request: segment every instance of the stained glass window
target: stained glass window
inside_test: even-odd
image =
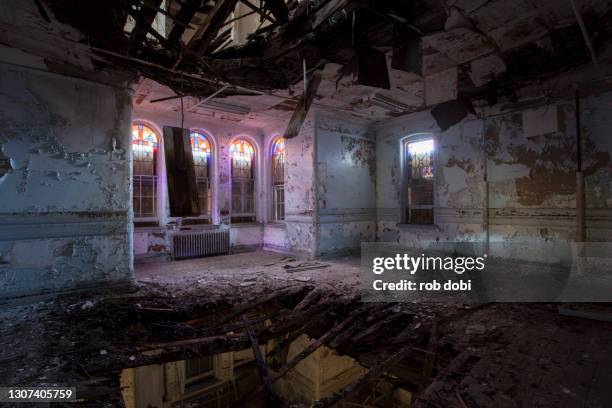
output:
[[[405,202],[406,206],[405,217],[405,222],[413,224],[433,224],[434,186],[433,180],[434,172],[434,143],[433,138],[420,136],[409,139],[404,145],[405,173],[406,178],[405,185]]]
[[[159,139],[156,133],[149,127],[140,123],[136,123],[132,126],[133,160],[133,201],[134,217],[138,218],[155,217],[156,213],[157,183],[157,159]]]
[[[247,223],[255,221],[255,149],[246,139],[238,139],[230,146],[231,164],[232,188],[232,215],[231,219],[233,223]]]
[[[272,144],[272,176],[273,208],[273,221],[284,221],[284,191],[285,183],[284,179],[285,157],[285,140],[281,137],[277,137]]]
[[[201,215],[210,217],[211,211],[211,190],[210,186],[211,168],[211,147],[208,136],[203,131],[193,130],[190,134],[196,177],[196,181],[198,193]]]

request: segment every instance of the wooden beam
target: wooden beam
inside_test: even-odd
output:
[[[356,381],[348,385],[330,396],[320,399],[314,402],[311,407],[314,408],[326,408],[331,407],[348,396],[357,392],[367,386],[370,382],[384,374],[394,364],[398,363],[409,355],[413,350],[411,346],[407,346],[402,348],[398,351],[371,368]]]
[[[174,44],[178,44],[185,30],[197,11],[201,4],[202,0],[187,0],[184,6],[179,11],[174,19],[175,22],[173,27],[168,36],[169,41]]]
[[[145,40],[147,32],[154,20],[162,0],[151,0],[150,4],[143,4],[136,17],[135,18],[136,22],[131,35],[128,47],[127,54],[132,55],[138,46],[140,46]]]
[[[312,342],[292,359],[279,369],[277,373],[269,382],[274,383],[286,374],[298,364],[322,346],[327,343],[338,335],[354,322],[363,311],[363,309],[358,309],[349,314],[349,316],[318,339]]]
[[[275,24],[278,22],[269,16],[260,8],[251,3],[249,0],[240,0],[240,2],[244,4],[248,7],[253,11],[257,13],[262,17],[266,19],[273,24]]]
[[[171,43],[151,26],[152,25],[144,25],[143,28],[154,37],[163,45],[170,48],[177,48],[176,44]],[[136,11],[132,10],[128,10],[129,14],[132,15],[133,18],[138,19],[139,15]]]
[[[207,17],[208,24],[205,30],[199,40],[195,51],[196,55],[201,56],[210,51],[210,45],[217,35],[224,23],[234,10],[238,0],[218,0],[210,14]]]
[[[271,12],[275,19],[278,24],[286,24],[289,20],[289,10],[287,5],[284,0],[264,0],[264,7]]]
[[[363,308],[354,311],[342,322],[330,330],[318,339],[312,342],[292,359],[279,369],[273,377],[266,380],[270,385],[270,386],[284,376],[298,364],[317,350],[323,345],[330,341],[356,320],[359,314],[363,312]],[[248,394],[250,396],[258,393],[265,389],[267,390],[267,383],[263,381],[263,385],[258,386],[254,391]],[[238,400],[235,404],[238,406],[246,400],[245,396]]]
[[[265,390],[269,400],[275,400],[275,395],[272,389],[272,384],[268,375],[268,371],[263,357],[261,351],[259,344],[255,336],[251,325],[248,319],[245,316],[243,319],[246,332],[250,340],[252,350],[254,354],[255,360],[258,370],[259,375],[263,385],[262,386]],[[247,394],[252,396],[252,393]]]
[[[297,136],[312,104],[322,78],[320,72],[317,71],[313,74],[308,82],[308,86],[305,93],[299,100],[295,110],[284,133],[284,138],[289,139]]]
[[[371,335],[378,332],[391,323],[399,318],[407,316],[407,314],[403,312],[398,312],[390,315],[384,319],[378,321],[362,332],[352,337],[351,340],[353,342],[358,342]]]
[[[206,18],[198,28],[187,44],[174,65],[173,65],[172,69],[176,69],[180,64],[188,53],[198,44],[196,51],[197,55],[202,55],[204,52],[198,52],[202,49],[208,47],[227,18],[233,10],[238,0],[218,0],[211,11]]]

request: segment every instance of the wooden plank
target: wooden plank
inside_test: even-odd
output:
[[[213,8],[204,21],[198,28],[190,40],[172,68],[175,69],[180,65],[186,55],[198,44],[197,50],[199,51],[202,45],[208,46],[214,39],[217,33],[233,10],[238,0],[220,0],[215,3]],[[202,43],[201,39],[205,39],[205,43]]]
[[[288,139],[296,137],[298,135],[301,128],[316,94],[318,88],[321,82],[321,76],[320,72],[315,72],[313,74],[308,82],[306,91],[299,100],[295,110],[284,133],[284,138]]]
[[[268,375],[268,371],[257,340],[255,336],[251,325],[248,319],[245,316],[243,319],[246,332],[250,340],[252,349],[255,357],[255,361],[257,366],[259,375],[269,400],[275,400],[275,395],[272,389],[272,384]]]
[[[248,0],[239,0],[253,11],[257,13],[263,18],[264,18],[273,24],[276,24],[276,21],[265,13],[263,10],[253,4]]]
[[[131,35],[128,47],[127,54],[132,55],[138,46],[140,46],[145,40],[147,32],[154,20],[157,13],[157,9],[161,5],[161,0],[152,0],[150,8],[146,3],[143,5],[136,18],[136,22]]]
[[[393,365],[400,362],[412,352],[412,347],[407,346],[402,348],[398,351],[371,368],[357,380],[331,395],[315,401],[312,405],[313,408],[325,408],[333,406],[348,396],[357,392],[367,386],[370,382],[384,374]]]
[[[289,10],[284,0],[265,0],[265,8],[270,11],[273,15],[275,19],[278,24],[286,24],[289,20]]]
[[[234,10],[238,0],[218,0],[210,14],[207,17],[207,25],[205,30],[199,40],[195,52],[199,56],[206,54],[210,49],[210,45],[217,35],[224,23]]]
[[[178,44],[188,24],[190,23],[201,4],[203,0],[187,0],[176,16],[174,25],[168,36],[168,41],[174,44]]]
[[[408,314],[402,312],[398,312],[390,315],[384,319],[377,322],[362,332],[352,337],[351,342],[358,342],[367,337],[373,334],[378,332],[391,323],[396,320],[402,317],[408,316]]]
[[[185,216],[198,216],[200,212],[196,183],[193,157],[190,142],[189,129],[185,129],[165,126],[163,129],[164,135],[164,146],[166,165],[169,205],[170,203],[170,216],[174,217]]]
[[[272,378],[268,378],[267,381],[262,381],[263,385],[258,386],[255,391],[248,394],[253,395],[258,393],[265,389],[267,392],[268,382],[270,386],[284,376],[298,364],[340,333],[356,320],[359,314],[363,312],[363,309],[358,309],[349,314],[347,318],[339,324],[330,330],[318,339],[312,342],[288,362],[282,366]],[[237,403],[244,402],[246,398],[242,397]]]

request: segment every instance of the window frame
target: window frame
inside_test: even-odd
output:
[[[285,223],[286,212],[285,203],[286,175],[286,141],[282,135],[274,135],[271,140],[269,148],[270,154],[270,197],[271,203],[270,210],[271,212],[270,223],[280,225],[284,225]],[[282,166],[283,176],[283,180],[282,184],[275,184],[275,150],[276,142],[281,138],[283,145],[283,162]],[[282,218],[278,218],[277,214],[279,210],[277,200],[277,195],[278,191],[281,191],[282,201]]]
[[[138,223],[147,224],[141,228],[159,227],[160,223],[162,208],[159,207],[163,201],[161,198],[160,181],[160,172],[162,164],[163,147],[163,140],[160,132],[155,125],[143,120],[133,120],[130,127],[130,152],[132,164],[132,177],[131,182],[132,186],[132,207],[134,198],[134,186],[136,181],[136,177],[141,177],[144,175],[134,175],[134,150],[133,127],[139,125],[150,129],[157,139],[157,151],[154,157],[154,175],[152,175],[154,188],[153,196],[154,198],[154,206],[153,215],[149,216],[137,216],[133,207],[133,221],[135,228],[139,228]]]
[[[437,151],[436,147],[438,146],[436,134],[427,132],[419,132],[411,134],[400,139],[399,143],[400,153],[400,169],[401,176],[399,190],[400,194],[399,225],[416,228],[431,228],[437,226],[436,217],[436,211],[435,211],[437,200],[436,178],[437,164]],[[425,141],[426,140],[432,140],[433,144],[432,161],[433,167],[432,186],[433,190],[432,195],[432,206],[417,206],[420,207],[431,207],[432,213],[432,222],[427,224],[415,223],[411,223],[406,214],[409,207],[407,191],[409,181],[407,171],[407,149],[409,144]]]
[[[249,225],[256,224],[258,219],[257,214],[258,176],[259,166],[258,153],[258,146],[252,138],[246,135],[239,135],[232,139],[229,145],[229,159],[230,181],[229,185],[230,205],[229,221],[231,225]],[[234,176],[234,163],[232,149],[232,145],[241,140],[249,144],[253,150],[251,169],[252,177],[251,179],[239,177],[238,179],[242,181],[241,188],[244,189],[247,181],[251,181],[253,193],[252,195],[253,207],[253,212],[234,213],[234,184],[236,180]],[[252,221],[234,221],[234,218],[246,218],[248,217],[252,217]],[[243,207],[246,202],[244,197],[246,193],[241,193]]]

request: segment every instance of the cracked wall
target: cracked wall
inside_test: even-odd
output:
[[[0,292],[6,297],[129,282],[133,279],[131,247],[130,214],[130,134],[131,96],[128,88],[120,88],[8,63],[0,63],[0,150],[8,162],[0,179],[0,260]]]
[[[433,241],[462,241],[483,243],[486,238],[484,217],[488,208],[488,228],[492,252],[498,251],[497,255],[536,261],[547,261],[553,258],[551,254],[570,253],[569,244],[575,238],[575,189],[576,153],[575,110],[573,101],[563,101],[552,104],[540,106],[509,113],[501,113],[480,119],[470,117],[442,133],[428,112],[421,112],[377,126],[377,235],[379,240],[421,247]],[[612,164],[610,160],[612,142],[608,136],[612,130],[610,111],[612,93],[603,92],[582,98],[583,167],[586,181],[587,238],[591,241],[607,241],[612,231]],[[433,226],[400,225],[400,139],[421,132],[433,133],[435,142],[435,202]],[[485,192],[485,169],[488,182],[488,200]]]

